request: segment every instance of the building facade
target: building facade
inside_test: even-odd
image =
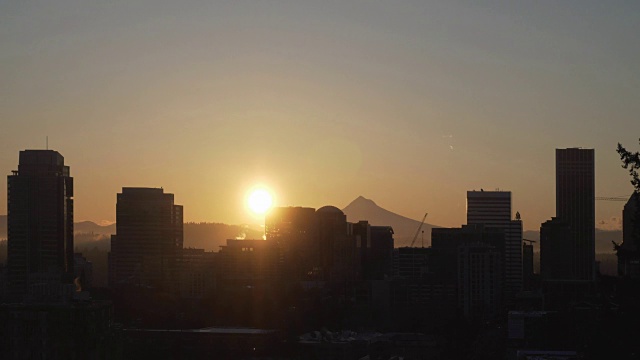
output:
[[[73,225],[73,180],[61,154],[52,150],[26,150],[20,152],[18,170],[7,178],[8,228],[8,281],[10,294],[17,299],[26,296],[31,286],[45,282],[50,283],[72,283],[74,270]]]
[[[563,260],[569,262],[573,268],[574,280],[582,280],[593,281],[595,277],[595,186],[594,149],[568,148],[569,149],[556,149],[556,217],[567,223],[570,229],[570,240],[572,248],[571,256]]]
[[[634,191],[625,205],[623,211],[623,241],[621,245],[616,247],[616,251],[618,259],[618,275],[633,278],[640,278],[640,194]]]
[[[490,227],[501,229],[504,233],[504,257],[502,261],[504,268],[504,288],[505,294],[509,299],[522,290],[523,279],[522,270],[522,223],[518,213],[515,219],[512,219],[511,198],[511,192],[507,191],[467,191],[467,225],[473,225],[480,224]]]
[[[116,235],[112,236],[111,251],[109,258],[110,275],[109,279],[111,287],[127,284],[150,286],[168,289],[175,289],[177,278],[177,270],[180,254],[183,247],[183,206],[174,204],[174,194],[164,193],[162,188],[123,188],[121,193],[117,194],[116,217]]]

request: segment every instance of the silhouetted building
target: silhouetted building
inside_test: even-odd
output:
[[[318,237],[321,273],[324,280],[334,282],[355,281],[358,271],[358,255],[356,251],[356,239],[353,235],[353,224],[346,222],[346,215],[339,209],[333,206],[324,206],[316,211],[318,227]]]
[[[419,279],[425,277],[429,272],[429,259],[431,252],[431,248],[405,247],[394,249],[393,256],[394,254],[394,261],[393,265],[394,271],[394,277],[405,279]]]
[[[265,234],[267,240],[274,241],[278,249],[278,273],[282,279],[286,278],[290,280],[319,280],[320,267],[317,220],[315,209],[299,207],[277,207],[270,210],[265,216]]]
[[[471,225],[478,224],[501,229],[504,233],[504,257],[502,261],[504,268],[504,289],[506,297],[511,298],[522,289],[523,278],[522,277],[522,222],[517,214],[516,219],[512,220],[511,215],[511,192],[507,191],[467,191],[467,224]]]
[[[150,286],[175,290],[177,278],[177,271],[178,259],[183,246],[183,210],[182,206],[174,204],[174,194],[165,193],[162,188],[123,188],[121,193],[117,194],[116,217],[116,235],[112,236],[110,259],[110,287],[126,284]]]
[[[5,359],[100,359],[121,358],[122,354],[117,347],[117,338],[112,327],[113,315],[113,308],[110,302],[77,302],[69,304],[0,304],[0,358]]]
[[[277,275],[278,257],[278,249],[274,241],[270,240],[236,240],[228,239],[226,247],[222,245],[219,253],[220,265],[220,278],[229,285],[252,286],[269,283],[275,280]]]
[[[568,149],[556,149],[556,217],[567,223],[569,227],[570,236],[569,240],[572,248],[571,256],[562,260],[568,263],[572,268],[573,279],[593,281],[595,274],[595,186],[594,163],[594,149],[570,148]]]
[[[556,218],[552,218],[541,225],[540,232],[540,274],[543,281],[552,280],[571,280],[575,279],[575,270],[570,260],[573,256],[574,248],[572,244],[570,225],[561,219]]]
[[[203,249],[185,248],[181,250],[179,270],[179,282],[178,289],[182,298],[197,299],[202,298],[215,290],[217,285],[216,280],[217,276],[216,269],[218,262],[220,253],[212,252],[208,252]]]
[[[458,305],[462,310],[463,316],[469,316],[492,317],[498,314],[501,301],[502,253],[494,247],[485,243],[478,242],[474,243],[467,243],[461,244],[458,248]]]
[[[432,253],[429,263],[429,272],[433,272],[444,284],[452,285],[457,288],[459,308],[465,316],[492,316],[503,303],[502,295],[503,283],[503,270],[502,259],[504,255],[504,231],[500,228],[477,224],[473,225],[464,225],[460,228],[432,228]]]
[[[523,246],[522,250],[523,256],[523,282],[524,288],[528,290],[531,289],[534,272],[534,248],[532,243],[527,244],[525,241],[522,245]]]
[[[371,241],[371,245],[366,262],[365,266],[367,270],[367,279],[380,280],[392,276],[394,241],[394,232],[391,226],[370,226]]]
[[[369,274],[373,271],[372,264],[370,261],[371,248],[372,244],[371,226],[365,219],[356,223],[351,224],[352,233],[355,238],[355,242],[357,250],[356,258],[357,266],[357,270],[356,279],[368,279],[372,276]]]
[[[69,167],[65,166],[63,156],[54,150],[20,150],[18,170],[7,178],[8,226],[8,271],[9,291],[17,300],[28,293],[31,285],[46,283],[52,286],[73,282],[73,179],[70,175]]]
[[[621,245],[617,247],[618,267],[618,275],[633,278],[640,278],[640,221],[639,217],[640,213],[640,195],[635,191],[625,205],[623,211],[623,241]]]

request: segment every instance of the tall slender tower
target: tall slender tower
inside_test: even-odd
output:
[[[507,191],[480,191],[467,191],[467,224],[471,225],[482,224],[489,227],[502,229],[505,238],[503,264],[504,264],[504,290],[507,297],[512,297],[522,289],[522,223],[518,213],[516,219],[512,220],[511,215],[511,192]]]
[[[570,228],[570,241],[572,249],[571,259],[565,259],[573,267],[574,280],[594,280],[595,276],[595,192],[594,149],[569,148],[567,149],[556,149],[556,217],[567,223]]]
[[[8,270],[9,290],[12,295],[19,298],[27,294],[30,285],[45,279],[49,281],[58,278],[62,282],[72,282],[74,269],[73,262],[73,180],[61,154],[52,150],[20,150],[18,170],[7,178],[8,226]]]

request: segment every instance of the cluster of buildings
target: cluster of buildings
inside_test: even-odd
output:
[[[174,203],[174,196],[159,188],[125,188],[117,195],[116,234],[112,236],[109,257],[109,288],[143,287],[157,289],[187,298],[201,298],[222,288],[277,288],[287,292],[294,287],[336,297],[342,302],[368,309],[363,316],[393,327],[415,322],[416,318],[445,320],[458,316],[475,319],[491,319],[511,309],[518,310],[518,302],[527,291],[536,290],[544,300],[537,310],[578,301],[594,291],[597,272],[595,258],[595,196],[594,151],[590,149],[556,149],[556,216],[542,224],[540,230],[540,273],[538,283],[533,280],[533,245],[523,241],[523,228],[519,212],[513,216],[510,191],[467,191],[467,223],[458,228],[432,228],[432,247],[394,247],[393,229],[389,226],[375,226],[364,220],[352,223],[340,209],[329,205],[318,209],[302,207],[280,207],[270,210],[265,217],[265,240],[230,240],[217,252],[184,248],[183,207]],[[1,296],[12,306],[9,311],[22,313],[3,328],[11,339],[20,336],[12,333],[15,321],[27,322],[33,309],[26,304],[65,304],[101,313],[100,318],[109,323],[108,308],[90,301],[83,288],[91,287],[92,267],[89,261],[73,251],[73,180],[61,154],[51,150],[21,150],[18,169],[8,176],[8,263],[0,279],[4,279]],[[618,248],[620,275],[633,277],[640,276],[637,210],[634,194],[624,210],[624,243]]]

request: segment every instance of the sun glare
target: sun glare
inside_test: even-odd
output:
[[[270,209],[273,203],[273,199],[271,194],[267,190],[263,189],[257,189],[252,191],[248,198],[248,205],[251,211],[255,212],[254,213],[262,215],[263,214]]]

